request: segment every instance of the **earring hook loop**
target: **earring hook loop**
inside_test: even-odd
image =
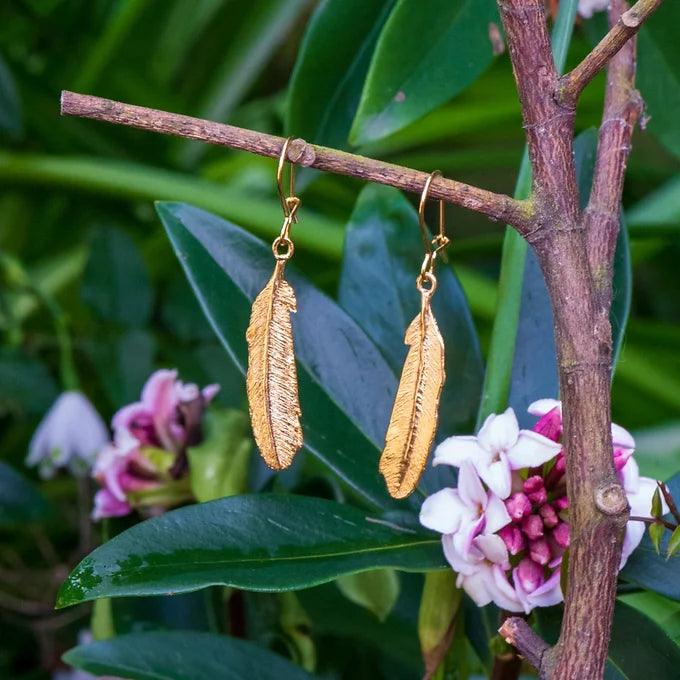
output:
[[[297,223],[296,211],[299,206],[300,200],[295,194],[295,164],[289,160],[289,190],[287,196],[283,187],[283,178],[289,145],[294,137],[288,137],[283,144],[279,158],[276,175],[278,192],[281,204],[285,217],[291,221]]]
[[[428,177],[425,183],[421,194],[418,211],[419,224],[426,254],[429,254],[433,263],[435,256],[448,245],[449,240],[445,233],[445,207],[443,199],[439,201],[439,224],[438,233],[431,239],[425,220],[425,209],[428,198],[431,185],[435,177],[441,177],[442,173],[438,170],[434,170]]]

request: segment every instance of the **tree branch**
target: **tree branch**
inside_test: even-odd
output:
[[[498,0],[521,105],[532,169],[534,210],[538,220],[535,230],[525,235],[533,244],[544,235],[546,228],[572,230],[578,221],[579,209],[575,167],[572,151],[574,112],[559,105],[551,94],[556,87],[558,76],[553,59],[547,25],[544,0]]]
[[[618,19],[611,27],[609,31],[596,47],[584,58],[582,62],[571,71],[559,79],[556,95],[557,99],[566,106],[573,107],[582,91],[591,81],[610,61],[636,34],[642,25],[660,5],[663,0],[639,0],[633,7],[624,12],[617,12]]]
[[[92,96],[63,91],[61,101],[61,114],[88,118],[201,141],[270,157],[278,157],[285,140],[280,137],[232,126]],[[420,193],[428,177],[428,173],[321,146],[310,144],[301,139],[294,139],[289,146],[288,159],[292,162],[304,166],[388,185],[414,193]],[[445,201],[485,215],[493,220],[508,223],[524,235],[531,230],[533,223],[530,204],[507,196],[438,176],[432,181],[429,194],[431,198]]]
[[[515,647],[520,653],[543,677],[544,673],[544,658],[550,646],[533,630],[526,620],[520,617],[510,617],[504,621],[499,630],[500,635],[505,639],[507,643]]]
[[[636,57],[636,39],[630,39],[612,59],[608,67],[605,100],[602,123],[599,132],[597,155],[590,198],[584,216],[584,223],[588,240],[588,254],[596,291],[600,300],[600,306],[611,301],[611,289],[614,254],[620,223],[620,209],[627,162],[630,153],[633,132],[643,108],[643,102],[635,87]],[[619,25],[622,17],[631,12],[625,0],[611,0],[609,11],[609,21],[615,27]]]

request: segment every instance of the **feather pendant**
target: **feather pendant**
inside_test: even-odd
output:
[[[293,289],[284,277],[284,262],[278,259],[272,277],[253,303],[250,322],[246,335],[248,346],[248,366],[246,383],[251,421],[255,440],[265,462],[271,469],[280,470],[290,465],[297,450],[302,446],[303,440],[300,422],[300,411],[291,319],[290,314],[296,312],[296,299]]]
[[[423,293],[421,313],[410,323],[405,335],[405,343],[410,346],[402,371],[379,468],[385,478],[389,493],[396,498],[404,498],[414,490],[423,472],[435,435],[440,397],[445,377],[444,354],[444,344],[430,305],[430,295]]]

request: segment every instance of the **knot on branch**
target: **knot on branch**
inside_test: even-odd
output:
[[[634,7],[621,14],[620,20],[622,24],[626,27],[630,29],[635,29],[639,27],[645,19],[645,16],[639,13],[636,9],[636,7]]]
[[[608,516],[616,516],[625,513],[628,509],[628,503],[626,495],[620,484],[616,483],[610,483],[599,487],[596,492],[595,499],[596,507],[604,514]]]
[[[304,140],[300,138],[294,138],[290,143],[288,148],[287,155],[289,161],[306,167],[312,166],[317,158],[313,147]]]

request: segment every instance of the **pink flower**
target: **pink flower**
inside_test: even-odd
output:
[[[59,468],[67,468],[74,474],[85,474],[93,463],[98,451],[104,446],[108,439],[108,431],[101,417],[86,397],[78,391],[68,391],[61,394],[47,413],[36,430],[29,445],[29,453],[26,460],[28,466],[39,465],[40,475],[44,478],[52,477]]]
[[[520,430],[513,408],[509,408],[501,415],[492,414],[488,417],[476,437],[470,436],[454,436],[445,440],[436,448],[434,456],[434,465],[445,464],[460,467],[464,461],[470,461],[475,467],[480,477],[491,490],[503,500],[510,495],[512,486],[512,471],[524,468],[533,468],[539,466],[555,457],[559,452],[561,447],[553,441],[535,432],[527,430]]]
[[[592,18],[593,14],[601,11],[605,11],[609,7],[610,0],[579,0],[578,7],[578,14],[585,19]]]
[[[200,442],[203,415],[206,406],[219,390],[218,386],[212,385],[201,390],[194,384],[185,384],[177,379],[177,372],[173,370],[158,370],[149,378],[142,391],[141,400],[120,409],[113,417],[114,441],[103,448],[97,458],[92,474],[102,487],[95,496],[94,519],[128,514],[135,504],[135,494],[165,486],[187,473],[186,448]]]
[[[126,431],[143,446],[159,447],[171,451],[179,452],[188,444],[196,428],[200,426],[200,420],[204,407],[209,403],[219,390],[219,385],[210,385],[200,391],[195,384],[185,384],[178,380],[176,370],[161,369],[155,372],[147,381],[142,391],[141,400],[120,409],[113,417],[112,424],[115,432]]]

